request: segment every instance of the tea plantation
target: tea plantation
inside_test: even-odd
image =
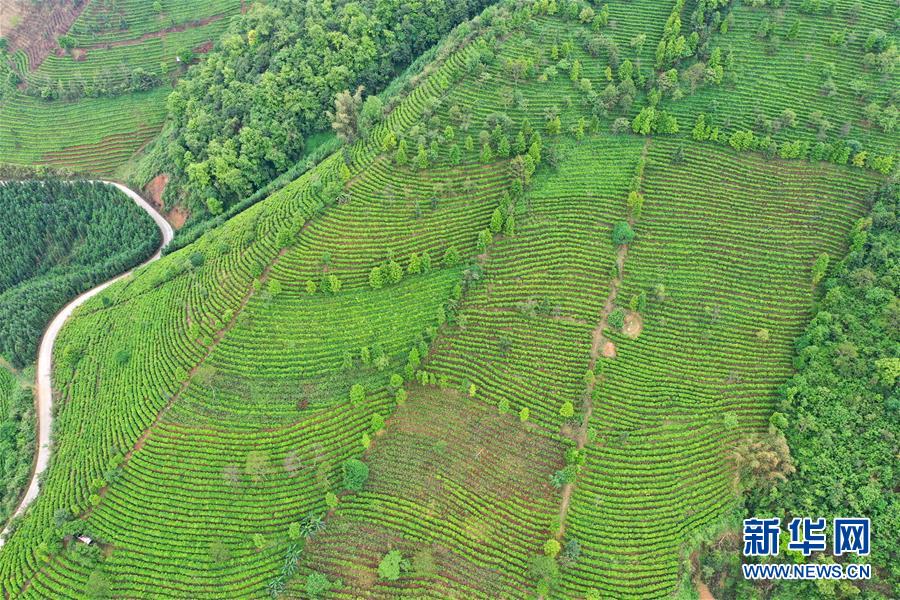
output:
[[[833,264],[889,236],[867,237],[874,197],[882,198],[874,218],[879,229],[891,224],[899,147],[889,115],[896,114],[897,12],[893,2],[743,0],[653,1],[508,0],[461,24],[374,100],[353,88],[337,96],[330,119],[345,145],[292,181],[84,304],[65,326],[54,349],[54,386],[58,399],[51,464],[36,500],[0,549],[0,589],[10,598],[691,598],[715,569],[700,569],[710,549],[737,535],[747,493],[771,507],[803,455],[806,422],[785,426],[784,383],[797,376],[796,340],[805,332]],[[824,598],[891,598],[900,585],[888,547],[876,553],[874,580],[815,590]],[[878,287],[867,296],[886,331],[896,315],[898,289],[884,258],[875,273],[841,274]],[[898,448],[888,431],[871,450],[873,464],[889,465]],[[193,173],[221,166],[202,189],[213,201],[228,164],[207,158]],[[759,598],[790,597],[791,589],[747,585],[740,589]],[[897,481],[886,466],[872,477],[886,497]],[[885,541],[900,531],[878,507]],[[885,397],[879,423],[896,417],[896,404]],[[85,32],[99,13],[87,10],[76,23]],[[118,38],[112,30],[93,35],[110,44]],[[894,362],[884,362],[877,373],[888,378]]]

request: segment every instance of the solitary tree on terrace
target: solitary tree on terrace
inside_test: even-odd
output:
[[[358,122],[360,109],[362,105],[362,94],[365,87],[359,86],[353,95],[348,89],[338,93],[335,98],[335,108],[334,112],[328,112],[328,118],[331,120],[333,129],[339,138],[348,144],[354,142],[358,136]]]

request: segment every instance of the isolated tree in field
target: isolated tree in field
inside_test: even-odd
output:
[[[621,330],[624,326],[625,311],[621,307],[617,307],[608,315],[607,322],[613,329]]]
[[[524,423],[525,422],[529,420],[530,416],[530,412],[529,408],[525,407],[524,407],[520,410],[519,415],[520,421]]]
[[[515,219],[514,215],[510,214],[506,219],[504,223],[503,232],[505,236],[509,237],[515,235]]]
[[[333,294],[337,293],[342,289],[342,284],[339,278],[335,275],[331,274],[332,275],[328,275],[327,280],[329,291]]]
[[[59,46],[65,50],[69,51],[76,46],[76,41],[74,37],[67,35],[60,35],[57,40]]]
[[[571,68],[570,75],[570,80],[576,83],[580,81],[582,72],[582,66],[580,61],[577,59],[573,61]]]
[[[813,266],[813,270],[812,279],[813,285],[818,285],[824,277],[827,271],[830,260],[828,253],[821,253],[817,258]]]
[[[461,152],[458,144],[452,144],[449,150],[448,157],[450,164],[454,166],[458,166],[461,162]]]
[[[496,207],[492,214],[489,228],[492,233],[499,233],[502,227],[504,221],[503,216],[501,209],[498,207]]]
[[[424,144],[419,143],[417,154],[415,158],[415,165],[416,169],[421,170],[426,170],[429,166],[429,157]]]
[[[408,147],[407,143],[405,139],[401,139],[397,147],[397,150],[395,154],[395,161],[397,165],[404,166],[408,163]]]
[[[362,404],[365,400],[366,393],[365,389],[362,384],[356,383],[351,386],[350,391],[350,400],[352,404],[357,405]]]
[[[379,563],[378,572],[380,578],[390,581],[396,581],[401,576],[401,571],[408,567],[407,561],[404,560],[402,553],[398,550],[392,550],[385,555]]]
[[[489,143],[485,142],[482,147],[480,158],[483,163],[488,163],[492,162],[494,157],[491,147]]]
[[[358,126],[359,114],[362,103],[363,86],[359,86],[353,95],[348,89],[338,93],[335,98],[334,104],[335,108],[333,112],[329,111],[327,115],[337,136],[347,144],[353,143],[358,138]]]
[[[395,133],[392,131],[388,131],[384,136],[382,140],[382,149],[387,152],[394,150],[397,146],[398,142]]]
[[[571,401],[567,401],[563,403],[560,409],[560,415],[565,419],[571,419],[574,415],[574,406]]]
[[[344,461],[342,465],[343,481],[344,488],[353,492],[358,492],[362,490],[369,476],[369,469],[365,462],[352,458]]]
[[[635,236],[635,234],[629,223],[625,221],[621,221],[615,225],[612,234],[612,240],[615,246],[627,245],[632,242]]]
[[[381,266],[376,266],[371,269],[369,276],[369,280],[370,286],[374,289],[378,289],[382,288],[384,284],[384,280]]]
[[[478,238],[477,246],[480,251],[486,250],[488,246],[493,241],[493,235],[489,229],[484,229],[479,233]]]
[[[305,287],[306,292],[311,295],[315,293],[317,291],[317,287],[316,283],[312,280],[307,280]]]
[[[407,363],[411,370],[415,371],[421,364],[421,356],[417,347],[413,347],[408,354],[408,358]]]
[[[554,559],[559,553],[561,549],[561,545],[559,541],[555,539],[550,539],[545,542],[544,547],[544,555]]]
[[[410,256],[408,261],[407,272],[412,275],[418,274],[422,272],[422,261],[418,253],[412,253]]]
[[[317,599],[322,597],[335,587],[341,587],[341,581],[331,582],[325,574],[314,571],[307,576],[305,587],[305,591],[310,598]]]
[[[454,247],[450,246],[445,252],[443,259],[443,265],[446,267],[452,267],[457,265],[460,260],[460,256],[458,250]]]
[[[548,120],[547,125],[547,131],[549,135],[558,135],[561,130],[561,121],[558,115]]]
[[[386,271],[387,271],[387,278],[389,282],[394,284],[399,283],[402,279],[404,274],[403,267],[396,261],[393,260],[388,263]]]
[[[383,110],[383,101],[377,96],[373,95],[366,98],[359,113],[358,122],[358,130],[361,135],[365,135],[369,133],[373,127],[381,121],[384,115]]]
[[[634,219],[639,219],[641,215],[642,209],[644,202],[644,195],[637,191],[631,191],[628,196],[627,203],[628,208],[631,215]]]
[[[511,146],[509,140],[505,135],[500,140],[498,147],[498,155],[502,158],[508,158],[511,153]]]
[[[384,428],[385,424],[385,419],[383,415],[377,413],[373,414],[370,422],[370,427],[371,431],[376,433]]]

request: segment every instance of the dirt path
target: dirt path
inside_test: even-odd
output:
[[[617,251],[617,258],[618,274],[610,283],[610,287],[608,295],[600,315],[599,321],[593,333],[593,339],[588,370],[594,371],[598,359],[604,351],[604,347],[610,343],[603,333],[607,326],[608,317],[614,308],[619,289],[621,285],[624,271],[624,264],[627,257],[627,246],[623,245]],[[587,442],[589,423],[592,413],[592,397],[597,381],[586,386],[583,404],[581,425],[573,434],[572,439],[576,442],[577,450],[582,450]],[[566,520],[574,490],[574,483],[567,483],[562,490],[559,515],[560,527],[555,537],[559,541],[564,537],[566,524]]]
[[[74,310],[116,282],[129,276],[133,269],[81,294],[64,307],[50,322],[40,342],[36,366],[37,380],[35,400],[38,431],[37,440],[37,452],[28,487],[17,508],[11,516],[10,521],[24,513],[38,495],[40,475],[46,470],[50,460],[50,436],[52,428],[52,360],[53,346],[62,327]],[[159,250],[141,266],[159,259],[163,248],[172,241],[174,233],[171,225],[144,200],[139,194],[119,183],[108,181],[101,181],[119,189],[151,216],[161,231],[163,240]],[[8,529],[8,525],[0,535],[0,548],[4,544]]]
[[[615,357],[615,348],[611,341],[607,339],[604,333],[607,328],[608,318],[615,307],[615,302],[624,277],[624,268],[628,253],[628,245],[620,245],[616,252],[616,276],[610,281],[608,295],[600,313],[599,320],[592,336],[592,343],[588,370],[594,371],[597,361],[602,356],[610,359]],[[589,424],[593,409],[592,401],[597,379],[587,385],[584,393],[581,424],[570,436],[576,444],[577,450],[583,450],[587,442],[589,429]],[[575,486],[574,482],[565,485],[562,490],[560,503],[559,516],[560,528],[554,537],[561,542],[565,534],[567,516]],[[646,155],[649,145],[649,139],[643,148],[642,161]],[[627,222],[633,227],[636,221],[629,215]]]

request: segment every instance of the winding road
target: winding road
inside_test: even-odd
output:
[[[51,321],[47,327],[40,343],[36,366],[37,379],[36,386],[36,408],[38,432],[37,441],[37,454],[28,487],[17,508],[10,518],[10,522],[15,518],[23,514],[37,496],[39,491],[39,478],[49,465],[50,457],[50,436],[52,428],[52,360],[53,346],[62,327],[74,310],[116,282],[127,277],[136,269],[159,259],[163,249],[172,241],[174,233],[168,221],[137,193],[123,185],[112,181],[96,180],[99,182],[114,186],[120,190],[151,216],[162,233],[162,243],[159,250],[149,259],[137,267],[122,274],[83,293],[66,305]],[[4,544],[9,529],[8,524],[0,534],[0,548]]]

